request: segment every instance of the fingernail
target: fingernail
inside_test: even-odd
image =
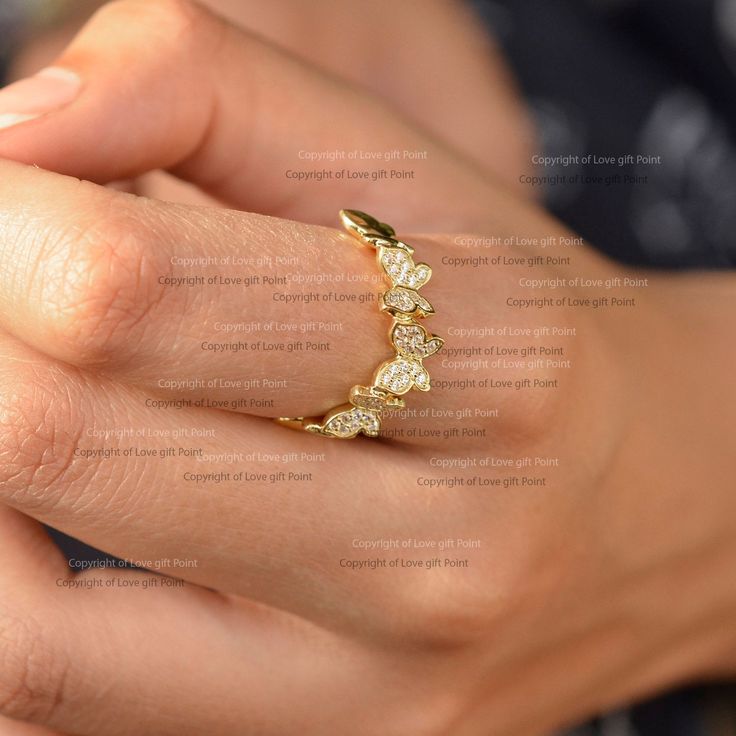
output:
[[[81,88],[81,80],[75,72],[59,67],[47,67],[33,76],[14,83],[0,90],[0,129],[6,129],[37,118],[60,109],[72,102],[77,96]]]

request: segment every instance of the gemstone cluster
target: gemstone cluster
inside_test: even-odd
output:
[[[351,390],[348,403],[334,408],[321,419],[283,418],[278,421],[319,435],[344,439],[354,438],[360,433],[373,437],[380,435],[382,415],[391,409],[404,406],[402,396],[411,390],[429,391],[431,386],[429,375],[422,361],[440,350],[444,343],[443,339],[428,332],[417,320],[433,315],[435,311],[429,301],[419,294],[419,290],[430,280],[433,271],[426,263],[414,263],[412,246],[396,239],[393,228],[362,212],[355,210],[341,210],[340,215],[342,224],[351,235],[376,250],[378,262],[390,284],[390,288],[381,295],[380,309],[388,313],[392,320],[389,337],[396,356],[378,366],[370,386],[355,385]]]

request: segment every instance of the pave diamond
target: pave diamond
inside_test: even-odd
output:
[[[395,285],[418,289],[428,282],[431,275],[431,270],[427,264],[420,263],[415,265],[411,255],[399,248],[382,248],[380,258],[382,266]]]
[[[422,368],[422,371],[415,374],[415,382],[417,386],[420,390],[428,390],[430,381],[429,376],[425,369]]]
[[[390,337],[395,356],[380,365],[374,375],[373,383],[367,386],[355,385],[351,388],[348,403],[335,407],[320,420],[316,418],[278,418],[287,426],[299,427],[314,434],[349,439],[362,433],[368,436],[379,436],[383,413],[405,405],[402,395],[411,390],[429,391],[431,378],[422,363],[423,359],[436,353],[442,348],[444,341],[426,330],[418,321],[435,313],[434,307],[418,292],[432,277],[432,269],[426,263],[414,263],[414,248],[397,239],[391,227],[362,212],[343,209],[340,214],[344,227],[359,240],[375,249],[379,264],[391,283],[390,288],[381,294],[380,309],[393,317]]]
[[[390,409],[404,406],[404,401],[382,389],[374,387],[368,387],[357,385],[352,388],[350,394],[350,402],[357,407],[370,410],[377,412],[381,412]]]
[[[445,341],[432,335],[431,339],[429,334],[424,328],[419,325],[396,325],[392,333],[392,341],[398,352],[402,355],[415,358],[420,360],[433,354],[440,350]]]
[[[379,369],[376,381],[377,386],[398,395],[402,395],[415,386],[420,390],[426,390],[429,386],[429,377],[425,368],[418,362],[399,357],[393,361],[385,364]]]
[[[406,318],[418,313],[419,314],[429,315],[435,313],[432,305],[423,297],[413,290],[399,286],[395,286],[383,294],[383,301],[385,309],[399,318]]]
[[[338,413],[329,419],[324,426],[324,432],[339,438],[346,438],[353,437],[361,432],[374,437],[380,431],[380,418],[376,413],[356,407],[352,408]]]

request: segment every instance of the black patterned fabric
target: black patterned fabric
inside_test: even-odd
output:
[[[567,177],[565,182],[546,186],[547,204],[558,216],[597,247],[622,262],[671,268],[735,266],[736,260],[736,0],[476,0],[477,8],[504,46],[537,119],[545,155],[553,158],[570,157],[573,162],[537,168],[539,175]],[[586,156],[616,159],[614,164],[583,163]]]

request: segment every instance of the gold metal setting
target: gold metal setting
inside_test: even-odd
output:
[[[393,228],[365,213],[355,210],[340,210],[340,219],[345,229],[362,243],[376,250],[377,260],[390,284],[390,288],[380,296],[380,309],[392,318],[389,338],[395,352],[395,357],[382,363],[376,370],[370,386],[356,385],[350,391],[349,402],[332,409],[322,418],[278,418],[283,425],[332,438],[351,439],[362,433],[373,438],[379,434],[383,412],[405,406],[402,396],[411,390],[430,391],[430,377],[422,361],[440,350],[444,343],[443,339],[428,332],[417,320],[435,314],[432,305],[417,292],[431,279],[432,271],[428,264],[415,262],[413,258],[414,249],[396,238]]]

